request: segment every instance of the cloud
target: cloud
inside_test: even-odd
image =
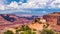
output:
[[[19,9],[18,8],[20,9],[21,8],[25,9],[23,8],[44,8],[46,5],[47,0],[27,0],[27,3],[23,3],[21,2],[17,3],[16,1],[12,2],[7,6],[4,7],[8,7],[5,9],[9,9],[10,8],[11,9],[12,8],[16,9],[15,8]],[[19,5],[20,4],[22,5]]]
[[[4,10],[13,9],[17,9],[19,7],[18,3],[14,1],[15,2],[12,2],[8,5],[4,4],[0,4],[0,10]],[[19,4],[20,4],[20,3],[19,2]]]
[[[28,0],[26,1],[28,2],[24,3],[20,1],[21,2],[15,2],[17,1],[12,2],[8,5],[4,4],[4,1],[7,2],[4,0],[1,0],[0,3],[0,10],[5,10],[2,12],[0,13],[7,13],[20,12],[28,12],[26,13],[30,12],[31,14],[31,11],[27,9],[29,9],[29,8],[33,10],[36,8],[37,9],[41,9],[41,8],[45,9],[46,7],[53,8],[60,8],[60,0]],[[45,11],[42,13],[47,13]],[[5,11],[6,9],[6,12],[3,12]],[[1,4],[1,2],[2,2],[2,3]],[[25,9],[26,9],[26,10],[25,11]],[[9,11],[11,12],[8,12]]]
[[[0,10],[5,10],[5,6],[0,4]]]
[[[39,7],[35,4],[33,3],[35,2],[31,2],[27,3],[22,3],[24,4],[20,5],[20,8],[37,8]]]
[[[28,0],[27,3],[22,3],[24,4],[20,5],[20,7],[25,8],[44,8],[46,5],[47,0],[46,1],[44,0],[45,1],[41,0]]]
[[[37,5],[37,7],[46,8],[44,7],[55,8],[60,8],[60,0],[28,0],[28,2],[33,2],[34,2],[35,6]],[[32,4],[33,4],[33,3],[32,3]]]
[[[60,0],[27,0],[27,3],[21,3],[23,2],[16,3],[18,2],[12,2],[10,3],[10,7],[16,8],[20,8],[18,9],[23,8],[23,9],[26,8],[43,8],[47,7],[52,8],[60,8],[60,5],[56,5],[60,3]],[[20,3],[22,5],[17,5]]]
[[[53,0],[55,1],[51,0],[54,2],[50,2],[52,3],[48,5],[52,8],[60,8],[60,0]]]
[[[18,8],[18,3],[14,1],[15,2],[11,2],[10,5],[7,6],[14,8]]]
[[[27,0],[27,2],[36,2],[45,3],[49,1],[47,0]]]
[[[59,3],[60,3],[60,0],[27,0],[27,3],[25,3],[21,2],[21,1],[17,3],[16,1],[12,2],[8,5],[4,5],[6,6],[2,5],[2,8],[0,6],[0,10],[3,9],[6,9],[4,10],[9,9],[21,9],[22,8],[23,9],[28,8],[26,9],[31,8],[43,8],[47,7],[52,8],[56,8],[56,7],[60,8],[60,5],[56,5]],[[6,0],[1,0],[3,2]],[[19,4],[20,4],[20,5],[19,6]]]

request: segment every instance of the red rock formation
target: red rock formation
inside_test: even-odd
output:
[[[60,24],[59,22],[60,22],[59,18],[60,20],[60,12],[55,13],[57,12],[54,12],[54,13],[46,15],[43,16],[44,20],[45,18],[46,20],[49,24],[54,25]]]
[[[60,12],[56,12],[46,15],[44,15],[43,18],[46,19],[47,23],[49,23],[54,31],[58,32],[60,32]],[[59,34],[60,34],[60,33],[59,33]]]
[[[0,18],[0,29],[4,29],[6,27],[13,27],[20,26],[16,24],[22,24],[26,23],[31,22],[31,21],[24,18],[20,18],[13,14],[2,14],[1,13]],[[8,16],[10,17],[8,18],[14,18],[15,20],[16,21],[11,22],[7,20],[3,17],[2,16],[2,15],[5,16],[9,15]]]

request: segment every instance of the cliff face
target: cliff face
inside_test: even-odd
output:
[[[60,12],[56,12],[46,15],[44,15],[43,18],[46,19],[47,22],[52,25],[56,25],[60,24],[59,22],[60,22],[59,18],[60,20]]]
[[[51,26],[54,31],[59,32],[60,32],[60,12],[56,12],[46,15],[44,15],[43,18],[46,19],[47,23],[51,25]],[[59,34],[60,34],[60,33],[59,33]]]

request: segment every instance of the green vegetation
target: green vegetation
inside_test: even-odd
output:
[[[53,30],[50,30],[46,29],[42,31],[41,30],[41,34],[55,34]]]
[[[32,34],[31,31],[32,30],[26,30],[28,31],[24,31],[19,34]]]
[[[19,30],[24,31],[19,34],[35,34],[35,32],[32,32],[30,28],[27,26],[22,25],[21,29]],[[33,30],[36,31],[36,29]]]
[[[31,30],[28,26],[22,25],[23,26],[19,29],[22,31]]]
[[[21,28],[15,28],[16,30],[16,34],[36,34],[37,32],[36,33],[37,30],[36,29],[30,30],[32,29],[28,27],[30,26],[24,25],[22,25]],[[55,33],[53,30],[45,29],[49,27],[49,24],[47,24],[42,27],[44,28],[41,32],[40,30],[40,34],[57,34],[59,33]],[[3,33],[5,34],[14,34],[12,31],[8,30],[5,32]]]
[[[48,28],[49,26],[49,24],[47,24],[43,25],[43,27],[44,29],[42,30],[40,34],[55,34],[55,32],[54,31],[50,29],[45,29]]]
[[[36,32],[31,33],[34,34],[36,34]]]
[[[24,31],[19,34],[36,34],[36,32],[32,32],[31,30],[26,30],[28,31]]]
[[[5,34],[14,34],[12,31],[8,30],[5,32],[3,33]]]
[[[19,33],[21,34],[30,34],[28,32],[24,31],[24,32]]]

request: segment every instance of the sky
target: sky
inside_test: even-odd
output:
[[[60,0],[0,0],[0,14],[19,14],[24,16],[28,16],[29,14],[29,16],[34,15],[41,16],[49,13],[56,12],[60,12]]]

